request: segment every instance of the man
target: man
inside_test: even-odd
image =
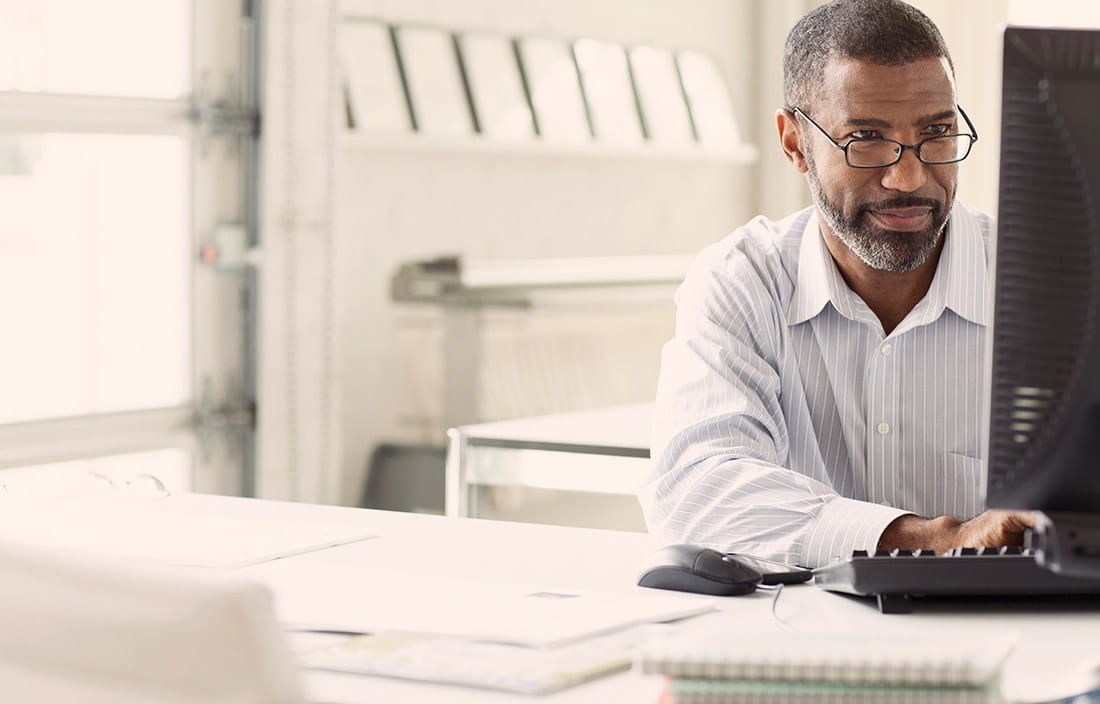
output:
[[[980,458],[984,347],[990,315],[986,301],[991,219],[955,201],[958,168],[976,139],[976,131],[957,103],[952,63],[940,32],[924,14],[899,0],[836,0],[807,14],[789,33],[784,60],[785,107],[776,116],[780,145],[788,160],[808,181],[815,205],[776,223],[759,217],[700,255],[678,293],[676,335],[665,347],[657,399],[652,472],[640,496],[650,529],[667,542],[689,542],[811,566],[826,564],[857,549],[921,549],[1018,544],[1033,518],[1025,512],[984,511],[984,481]]]

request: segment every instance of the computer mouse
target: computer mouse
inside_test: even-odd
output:
[[[642,572],[638,582],[639,586],[721,596],[743,595],[753,592],[762,579],[761,573],[752,567],[739,561],[735,556],[727,555],[715,549],[687,544],[678,544],[664,547],[656,551]]]

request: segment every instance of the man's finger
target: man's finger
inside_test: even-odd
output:
[[[1035,516],[1033,512],[1027,511],[1014,511],[1008,513],[1007,520],[1008,523],[1013,524],[1021,529],[1028,528],[1033,528],[1035,525]]]

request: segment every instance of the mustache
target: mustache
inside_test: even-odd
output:
[[[941,212],[943,208],[943,204],[939,201],[931,198],[925,198],[914,196],[902,196],[894,198],[870,202],[862,204],[860,208],[861,213],[874,210],[884,210],[915,207],[929,207],[934,215]]]

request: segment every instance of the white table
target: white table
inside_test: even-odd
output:
[[[484,487],[507,486],[602,493],[633,496],[648,466],[650,429],[653,409],[651,403],[646,403],[463,426],[450,430],[446,474],[445,513],[450,516],[479,517],[479,495]]]
[[[550,587],[630,592],[641,588],[635,586],[638,567],[654,547],[648,535],[638,533],[526,524],[216,497],[195,497],[215,509],[256,516],[270,515],[303,520],[355,521],[373,527],[381,537],[286,559],[306,570],[317,561],[395,569],[423,575],[542,585]],[[903,638],[910,633],[935,633],[949,649],[954,635],[979,629],[1015,631],[1021,637],[1007,664],[1004,683],[1007,693],[1025,695],[1087,663],[1100,664],[1100,601],[1059,603],[1018,600],[991,603],[915,601],[913,615],[881,615],[873,601],[832,594],[806,584],[785,589],[778,603],[777,616],[791,629],[821,633],[883,632]],[[656,702],[657,690],[653,681],[630,671],[537,699],[474,689],[368,677],[311,672],[306,675],[310,694],[317,702],[446,702],[450,704],[529,701],[544,704],[570,704],[620,702]],[[731,637],[755,631],[780,630],[771,613],[771,593],[760,592],[744,597],[719,599],[719,612],[700,617],[728,621]]]
[[[492,521],[212,496],[191,495],[183,497],[194,510],[255,520],[352,523],[372,529],[379,537],[282,559],[285,565],[307,571],[323,562],[402,571],[429,580],[441,577],[543,586],[547,589],[599,590],[626,594],[643,590],[635,585],[638,569],[654,547],[648,535],[640,533]],[[854,599],[821,591],[808,584],[784,589],[776,611],[784,626],[798,631],[831,634],[884,633],[901,640],[911,633],[934,633],[949,650],[954,637],[977,629],[1011,631],[1020,639],[1008,662],[1004,682],[1006,692],[1020,696],[1041,692],[1042,685],[1059,680],[1084,663],[1100,665],[1100,600],[1059,602],[1020,600],[985,603],[970,601],[945,603],[915,600],[913,615],[881,615],[873,600]],[[372,702],[494,704],[517,701],[544,704],[606,704],[610,702],[656,703],[660,682],[633,672],[621,673],[548,696],[535,698],[472,688],[312,671],[304,675],[311,701],[327,704]],[[748,596],[722,599],[692,595],[686,598],[716,601],[720,610],[701,616],[728,630],[731,638],[744,638],[755,632],[779,632],[782,627],[771,614],[771,593],[759,592]],[[292,648],[316,643],[317,635],[291,635]],[[322,588],[315,598],[327,599]],[[368,589],[361,598],[372,599]]]

